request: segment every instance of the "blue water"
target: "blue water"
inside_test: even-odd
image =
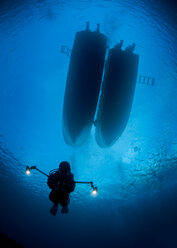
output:
[[[72,1],[42,0],[15,1],[5,0],[0,2],[0,197],[0,232],[26,247],[93,247],[163,247],[172,248],[177,246],[176,232],[177,228],[176,200],[177,190],[177,127],[177,65],[176,61],[177,53],[177,15],[176,6],[173,1],[119,0],[120,1],[96,0],[85,1],[77,0]],[[61,123],[64,93],[69,62],[69,58],[60,52],[61,45],[66,45],[71,49],[76,31],[84,30],[86,21],[90,21],[91,30],[95,30],[97,22],[101,24],[101,32],[108,36],[108,42],[110,47],[123,38],[125,47],[133,42],[137,43],[135,53],[140,54],[139,74],[155,78],[155,87],[144,85],[137,83],[132,110],[128,124],[123,134],[113,147],[102,149],[97,146],[94,136],[94,127],[87,143],[79,148],[73,148],[66,145],[63,140]],[[56,218],[48,212],[52,204],[48,198],[49,190],[44,176],[35,171],[29,176],[25,176],[25,165],[35,165],[47,173],[52,169],[57,167],[62,160],[69,160],[76,180],[92,180],[98,187],[99,191],[97,197],[91,197],[90,188],[84,185],[78,185],[71,195],[71,201],[69,207],[69,214],[63,216],[59,210]]]

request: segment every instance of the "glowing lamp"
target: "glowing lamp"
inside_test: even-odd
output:
[[[31,174],[30,167],[28,166],[26,166],[26,174],[29,175]]]
[[[98,192],[98,191],[97,187],[93,187],[92,194],[92,195],[96,196]]]

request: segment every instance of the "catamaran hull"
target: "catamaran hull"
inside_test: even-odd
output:
[[[138,70],[139,56],[130,52],[121,50],[120,48],[114,48],[109,51],[108,58],[103,81],[98,109],[98,113],[96,123],[96,132],[95,134],[97,143],[101,147],[107,147],[113,145],[122,134],[127,124],[132,106],[136,83]]]
[[[95,113],[99,94],[102,77],[105,56],[106,50],[106,37],[99,32],[92,32],[87,30],[76,33],[74,44],[72,49],[65,91],[63,110],[63,134],[65,142],[69,145],[74,146],[78,146],[84,143],[89,135],[94,118]]]

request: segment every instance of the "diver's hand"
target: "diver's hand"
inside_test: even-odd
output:
[[[30,167],[32,168],[30,169],[36,169],[38,167],[35,165]]]

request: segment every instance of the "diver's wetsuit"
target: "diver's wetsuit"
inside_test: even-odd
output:
[[[51,174],[48,178],[48,179],[47,183],[49,187],[53,190],[59,190],[59,189],[67,191],[69,193],[73,191],[74,191],[75,186],[74,177],[72,173],[71,172],[67,173],[61,173],[60,170],[58,170],[53,174]]]
[[[52,190],[49,195],[49,199],[53,202],[55,206],[58,206],[59,203],[63,208],[66,208],[70,201],[69,198],[69,194],[74,191],[75,186],[74,177],[72,173],[70,171],[70,166],[60,166],[60,167],[56,172],[49,175],[47,183],[48,185]]]

